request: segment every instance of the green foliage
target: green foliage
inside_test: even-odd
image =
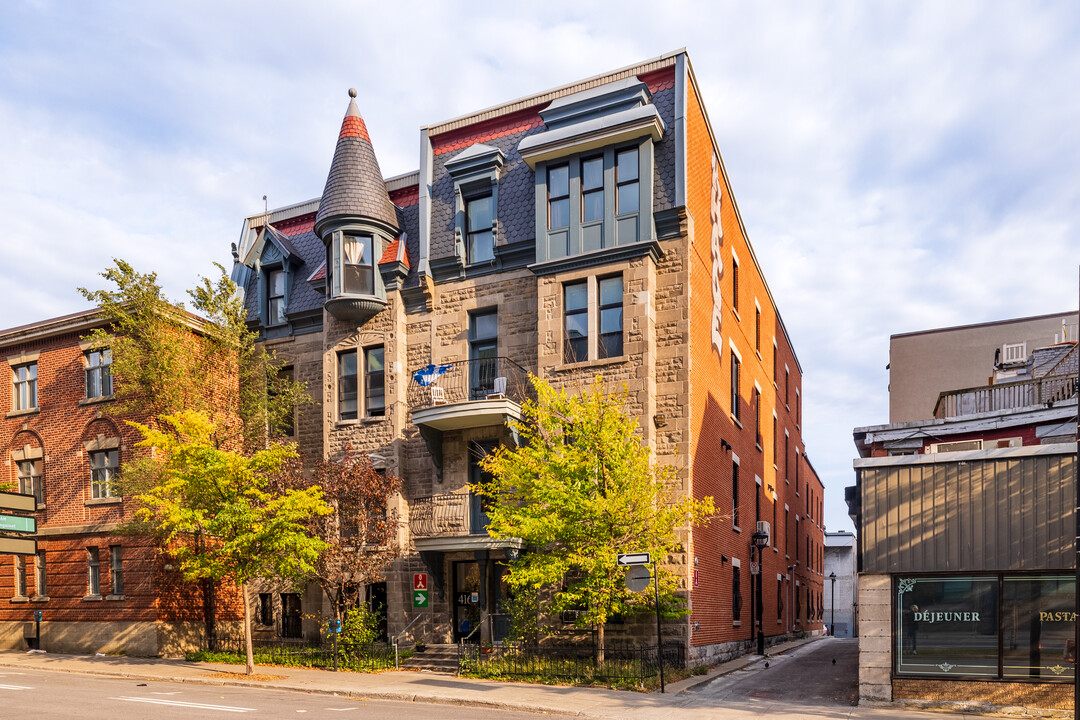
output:
[[[646,551],[662,561],[680,549],[677,530],[708,521],[715,511],[711,497],[700,501],[678,497],[675,468],[652,464],[649,450],[641,444],[637,420],[626,413],[627,392],[608,394],[599,375],[591,387],[572,397],[533,376],[538,401],[524,404],[522,423],[514,423],[523,441],[518,448],[502,447],[483,461],[485,469],[495,475],[492,482],[472,488],[491,500],[489,534],[502,538],[521,538],[532,550],[511,562],[506,580],[519,592],[550,588],[554,611],[578,610],[578,625],[597,628],[602,645],[604,624],[612,614],[631,614],[652,608],[652,593],[633,594],[625,586],[625,571],[615,563],[619,552]],[[676,576],[659,566],[662,610],[671,618],[683,614]]]
[[[346,612],[342,625],[342,631],[339,637],[339,644],[343,651],[349,653],[356,653],[361,651],[363,647],[367,646],[377,641],[380,635],[381,613],[385,612],[385,608],[371,608],[368,603],[361,603]]]
[[[118,259],[100,275],[114,286],[107,290],[78,289],[87,299],[99,306],[109,327],[94,330],[88,337],[94,349],[111,349],[115,402],[105,408],[113,414],[152,417],[193,409],[215,419],[218,445],[240,439],[248,449],[265,446],[267,434],[274,435],[287,426],[296,405],[311,401],[304,385],[280,376],[281,362],[256,342],[258,335],[246,325],[246,311],[235,286],[219,264],[216,281],[201,277],[199,286],[189,292],[199,318],[164,296],[155,273],[140,273],[123,260]]]
[[[539,634],[539,605],[537,593],[530,588],[521,588],[502,601],[502,609],[510,618],[510,628],[507,640],[523,642],[529,644],[534,644],[538,642]]]
[[[160,528],[169,552],[175,557],[186,580],[231,580],[240,586],[259,576],[299,577],[309,573],[325,543],[308,535],[304,523],[312,516],[331,513],[318,487],[270,493],[267,489],[269,475],[296,454],[293,446],[277,444],[249,455],[219,448],[213,440],[215,429],[208,417],[190,410],[159,418],[167,429],[158,429],[134,423],[145,437],[138,445],[154,452],[144,463],[154,466],[155,486],[135,498],[139,502],[138,518]]]

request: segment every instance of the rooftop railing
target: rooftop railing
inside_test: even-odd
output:
[[[1077,398],[1077,373],[1044,377],[1037,380],[1013,382],[949,391],[940,393],[934,411],[934,418],[949,418],[1050,404]]]

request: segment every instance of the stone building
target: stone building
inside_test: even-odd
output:
[[[826,620],[829,633],[835,637],[850,638],[858,636],[858,611],[856,597],[857,564],[856,539],[852,532],[825,532],[825,575],[824,580]]]
[[[688,57],[680,51],[420,129],[419,170],[384,179],[355,99],[348,104],[323,193],[317,198],[246,218],[232,275],[244,290],[251,321],[296,378],[307,382],[317,404],[300,410],[293,431],[302,451],[310,457],[337,457],[348,447],[369,453],[376,465],[403,477],[400,541],[407,551],[368,597],[387,600],[389,636],[404,630],[433,644],[470,638],[498,641],[506,631],[501,580],[507,558],[525,550],[517,540],[488,537],[482,505],[468,486],[485,480],[476,460],[495,444],[517,441],[507,426],[529,396],[528,372],[574,390],[598,373],[614,388],[629,388],[629,407],[657,461],[677,466],[680,494],[714,497],[722,515],[707,528],[684,528],[685,552],[667,559],[680,581],[690,613],[666,629],[698,661],[742,653],[752,638],[752,577],[761,580],[764,634],[771,640],[795,631],[821,632],[823,613],[822,484],[808,460],[802,438],[802,374],[798,360],[743,226]],[[751,567],[751,537],[759,523],[770,532],[760,576]],[[650,625],[629,620],[614,633],[648,635]],[[429,587],[428,605],[418,607],[413,588],[417,581]]]
[[[122,464],[132,459],[139,434],[122,419],[103,412],[114,399],[110,354],[94,350],[82,338],[105,324],[97,309],[0,331],[0,407],[0,446],[4,454],[0,469],[0,485],[36,497],[37,549],[36,556],[0,556],[0,648],[21,649],[38,640],[41,648],[55,652],[122,652],[133,655],[179,654],[199,643],[216,621],[235,622],[243,616],[236,592],[184,582],[151,540],[118,532],[122,523],[130,521],[134,511],[129,498],[119,494],[110,482]],[[41,611],[40,639],[33,618]]]
[[[860,696],[864,702],[968,703],[1062,709],[1072,707],[1075,660],[1075,530],[1078,345],[1074,341],[1034,347],[1023,360],[1004,364],[987,352],[969,359],[992,383],[941,392],[934,403],[924,407],[924,419],[854,429],[860,457],[855,460],[856,485],[847,489],[847,501],[858,535],[858,581]]]

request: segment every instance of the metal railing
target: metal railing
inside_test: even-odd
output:
[[[444,493],[435,495],[417,497],[410,501],[409,520],[410,533],[415,538],[446,536],[485,535],[488,519],[482,508],[480,497],[471,493]]]
[[[1077,397],[1077,374],[1047,376],[1037,380],[1003,383],[940,393],[934,411],[934,418],[948,418],[1055,403]]]
[[[421,620],[425,616],[422,614],[417,614],[405,627],[404,629],[395,635],[392,641],[392,644],[394,656],[394,665],[395,669],[399,669],[399,641],[417,621]]]
[[[506,398],[519,403],[536,395],[528,378],[528,370],[513,360],[500,356],[430,365],[414,370],[408,388],[408,402],[410,409],[416,410],[443,404],[450,404],[495,398]]]
[[[491,678],[508,677],[549,678],[579,684],[614,684],[639,686],[660,675],[660,659],[656,646],[638,645],[608,645],[601,651],[590,643],[570,645],[528,645],[510,644],[482,647],[462,642],[459,646],[459,667],[462,674]],[[684,645],[673,643],[663,647],[662,661],[665,668],[684,668],[686,660]]]
[[[266,640],[253,639],[253,656],[256,664],[298,667],[335,668],[335,648],[327,643],[314,643],[300,639],[290,640],[286,639]],[[361,645],[338,646],[336,650],[337,660],[336,667],[361,671],[390,669],[396,667],[396,647],[385,643],[372,643]],[[246,658],[246,653],[243,636],[213,637],[201,647],[203,652],[213,654],[203,658],[200,653],[189,655],[189,659],[199,660],[206,659],[218,662],[244,663]]]

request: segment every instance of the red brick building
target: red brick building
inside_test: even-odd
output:
[[[0,446],[4,455],[0,468],[0,482],[13,490],[36,495],[37,556],[0,556],[0,647],[22,649],[35,634],[34,611],[42,611],[40,646],[45,650],[89,652],[121,651],[135,655],[174,654],[199,640],[213,620],[237,620],[241,612],[233,594],[218,591],[205,594],[201,585],[181,581],[156,546],[146,539],[117,532],[123,523],[132,519],[133,505],[110,482],[122,464],[133,458],[138,431],[105,411],[114,396],[109,353],[94,351],[82,338],[103,325],[99,311],[93,310],[0,331],[0,410]]]

